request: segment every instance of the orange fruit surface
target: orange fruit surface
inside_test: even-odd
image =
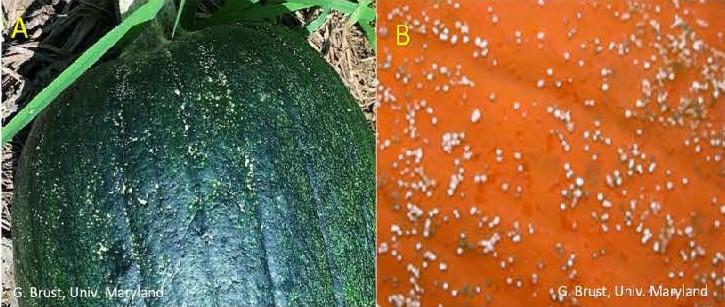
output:
[[[570,305],[597,306],[725,306],[725,1],[558,1],[378,0],[378,67],[379,89],[377,161],[377,301],[380,306],[547,306]],[[408,26],[409,45],[396,45],[398,25]]]

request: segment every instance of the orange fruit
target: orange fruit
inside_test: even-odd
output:
[[[378,64],[379,92],[377,161],[378,175],[377,300],[381,306],[541,306],[562,304],[591,306],[714,305],[725,303],[725,40],[725,1],[414,1],[379,1],[378,5],[379,33]],[[396,46],[397,25],[408,25],[410,45]]]

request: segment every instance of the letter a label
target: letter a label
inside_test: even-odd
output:
[[[22,18],[23,17],[18,17],[17,21],[11,34],[11,38],[15,38],[15,37],[18,33],[22,33],[25,38],[27,39],[28,37],[27,30]]]

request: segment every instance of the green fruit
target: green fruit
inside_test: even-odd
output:
[[[90,71],[39,116],[31,131],[16,174],[13,210],[13,231],[17,285],[22,288],[21,306],[369,306],[374,302],[374,136],[360,110],[337,75],[303,39],[286,29],[262,23],[214,27],[189,34],[156,50],[108,62]],[[64,298],[31,297],[30,290],[61,290]],[[97,298],[71,297],[74,288],[97,290]],[[119,297],[115,289],[133,297]]]

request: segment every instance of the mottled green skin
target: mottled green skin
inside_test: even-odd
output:
[[[105,64],[89,72],[37,118],[22,156],[16,178],[13,217],[17,283],[26,295],[19,300],[25,306],[372,306],[374,298],[374,136],[359,109],[333,70],[303,40],[288,30],[262,24],[217,27],[190,34],[155,51]],[[29,287],[67,290],[71,287],[99,289],[99,298],[38,299],[29,297]],[[107,298],[105,288],[133,289],[164,289],[163,298]]]

